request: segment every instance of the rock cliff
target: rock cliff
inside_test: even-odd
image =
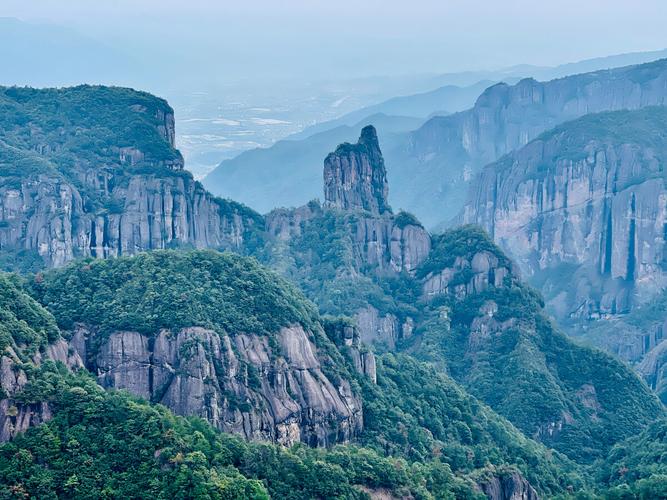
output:
[[[274,241],[268,252],[270,265],[302,285],[326,314],[343,314],[355,317],[362,341],[368,345],[377,343],[394,350],[398,340],[410,337],[414,324],[413,318],[386,310],[369,302],[369,293],[376,293],[372,282],[382,276],[398,278],[402,274],[413,276],[417,268],[428,257],[431,247],[431,236],[415,217],[405,212],[392,213],[387,201],[388,186],[384,164],[374,127],[363,128],[358,144],[342,144],[324,161],[325,199],[324,207],[315,201],[297,209],[277,209],[265,216],[267,233]],[[328,290],[323,290],[322,284],[333,291],[338,287],[358,287],[356,299],[332,298]],[[326,272],[327,284],[312,278]]]
[[[102,257],[133,254],[141,251],[183,245],[241,250],[249,232],[261,230],[261,217],[242,205],[214,198],[183,169],[183,159],[174,144],[174,113],[166,102],[144,93],[123,89],[86,86],[60,90],[0,89],[0,101],[6,108],[0,141],[0,253],[33,256],[47,266],[59,266],[75,258],[85,256]],[[50,99],[65,103],[56,117],[48,107]]]
[[[613,319],[626,314],[658,294],[667,283],[666,264],[667,191],[663,169],[667,156],[667,141],[662,132],[667,126],[667,109],[663,107],[648,107],[643,109],[590,115],[558,127],[504,158],[486,167],[474,185],[462,215],[463,221],[476,223],[484,227],[502,247],[516,259],[524,274],[542,289],[550,309],[561,322],[578,334],[596,326],[591,320]],[[606,334],[589,335],[599,345],[631,362],[636,362],[663,339],[660,319],[644,332],[628,325],[623,334],[611,323]]]
[[[35,401],[21,397],[29,381],[29,374],[47,361],[60,362],[71,369],[83,367],[82,361],[77,354],[69,350],[67,343],[60,336],[53,317],[28,295],[14,277],[0,273],[0,442],[5,442],[30,427],[50,419],[53,413],[47,401]]]
[[[353,145],[348,143],[342,144],[335,151],[327,156],[324,162],[324,184],[325,206],[346,210],[367,210],[374,214],[380,214],[390,210],[388,203],[388,187],[384,162],[380,149],[375,128],[371,125],[363,128],[358,142]]]
[[[124,389],[151,402],[162,403],[178,415],[199,415],[221,430],[240,434],[249,439],[269,440],[287,445],[303,442],[313,446],[326,446],[351,440],[362,430],[362,405],[359,395],[354,392],[344,366],[338,366],[332,357],[337,351],[325,334],[316,312],[303,296],[287,283],[252,260],[234,254],[209,251],[153,251],[133,257],[79,262],[44,274],[41,282],[36,284],[36,293],[53,313],[70,338],[70,345],[104,388]]]
[[[0,388],[2,395],[0,399],[0,442],[8,441],[18,434],[24,432],[30,427],[49,420],[52,416],[52,411],[48,402],[25,402],[16,398],[26,386],[29,380],[26,370],[25,362],[21,358],[21,353],[19,349],[7,348],[0,357]],[[62,338],[47,346],[43,354],[38,353],[31,359],[27,361],[33,369],[48,360],[62,363],[70,369],[83,368],[83,362],[77,353],[71,353],[68,345]]]
[[[539,496],[537,492],[523,476],[519,472],[513,471],[509,473],[492,475],[479,483],[479,487],[489,500],[538,500]]]
[[[93,344],[99,341],[91,330],[80,325],[70,343],[86,362],[87,368],[97,375],[98,382],[105,388],[125,389],[152,402],[164,404],[176,414],[200,416],[222,431],[240,434],[248,439],[273,441],[288,446],[301,441],[313,446],[326,446],[351,440],[362,428],[361,401],[353,393],[347,380],[339,380],[336,385],[324,374],[312,336],[299,325],[282,328],[277,337],[278,346],[270,347],[268,337],[249,334],[222,336],[211,330],[199,327],[187,327],[176,331],[162,330],[153,337],[130,331],[114,332],[97,347],[95,355],[90,353]]]
[[[595,112],[640,108],[652,105],[664,105],[667,101],[667,59],[650,63],[571,76],[546,82],[525,79],[512,86],[502,83],[493,86],[484,91],[470,110],[443,117],[434,117],[408,136],[403,143],[385,152],[390,164],[393,181],[402,187],[402,193],[397,202],[415,212],[428,227],[447,222],[456,215],[466,201],[467,187],[482,167],[509,152],[525,145],[543,132],[561,123]]]
[[[622,439],[634,431],[624,423],[630,418],[645,425],[664,411],[657,400],[629,368],[609,355],[577,345],[556,329],[543,310],[544,303],[539,295],[521,282],[511,261],[479,226],[464,226],[435,237],[430,257],[418,268],[416,275],[421,285],[422,300],[427,304],[413,340],[403,347],[417,357],[442,367],[471,392],[510,420],[527,435],[559,450],[576,460],[587,461],[608,447],[609,439]],[[620,416],[630,410],[634,416]]]

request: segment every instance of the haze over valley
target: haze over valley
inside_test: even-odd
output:
[[[380,2],[149,0],[6,2],[0,12],[0,498],[306,500],[478,500],[667,500],[667,63],[666,4],[654,0],[631,5],[617,0],[539,4],[524,1]]]

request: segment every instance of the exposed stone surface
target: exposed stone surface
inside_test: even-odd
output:
[[[354,262],[354,272],[366,268],[378,273],[393,273],[405,271],[412,274],[428,255],[431,248],[431,237],[423,227],[411,224],[405,225],[397,224],[396,217],[390,214],[379,215],[349,214],[343,212],[335,214],[344,219],[343,223],[348,236]],[[316,201],[295,209],[276,209],[265,216],[267,234],[275,238],[277,244],[273,251],[277,254],[290,251],[279,247],[289,245],[291,241],[301,236],[303,229],[315,219],[323,217],[327,209],[321,207]]]
[[[354,145],[347,143],[340,145],[335,152],[329,154],[324,161],[324,184],[325,206],[346,210],[367,210],[374,214],[380,214],[390,210],[388,203],[388,186],[384,161],[380,149],[375,128],[370,125],[362,129],[359,141]]]
[[[354,249],[360,265],[369,266],[376,271],[382,272],[387,270],[395,272],[405,271],[412,273],[427,257],[431,247],[430,235],[422,226],[410,225],[400,227],[392,216],[384,217],[359,217],[353,226],[356,230],[353,234]]]
[[[467,187],[484,165],[497,160],[507,153],[523,146],[543,132],[561,123],[595,112],[642,108],[651,105],[667,104],[667,60],[663,59],[652,63],[570,76],[546,82],[524,79],[514,85],[500,83],[485,90],[470,110],[446,116],[434,117],[409,135],[406,146],[386,153],[392,167],[392,180],[402,187],[402,191],[412,194],[410,199],[400,198],[401,205],[417,213],[428,227],[447,222],[457,214],[465,202]]]
[[[392,314],[381,315],[375,307],[368,305],[367,307],[358,311],[355,316],[356,323],[360,333],[360,338],[362,342],[368,345],[377,344],[382,344],[386,349],[395,350],[397,340],[401,339],[401,326],[397,317]]]
[[[0,357],[0,388],[2,395],[0,399],[0,442],[5,442],[32,426],[37,425],[48,420],[52,417],[52,412],[47,402],[41,402],[33,404],[26,404],[14,399],[14,396],[20,392],[28,382],[28,378],[17,353],[9,346]],[[78,354],[69,351],[69,347],[62,338],[46,347],[45,353],[38,353],[33,358],[33,363],[39,365],[45,359],[62,362],[71,369],[83,367],[83,363]]]
[[[539,496],[535,490],[523,476],[518,472],[513,472],[507,475],[493,475],[479,483],[479,487],[489,500],[538,500]]]
[[[356,371],[368,377],[373,383],[377,383],[377,370],[376,359],[374,353],[366,348],[361,342],[358,325],[338,324],[330,326],[327,330],[327,334],[340,350],[348,355],[351,360]]]
[[[288,445],[301,441],[313,446],[323,446],[350,440],[362,429],[361,401],[352,391],[348,381],[342,380],[336,387],[322,371],[319,354],[310,334],[298,325],[282,329],[277,336],[278,345],[271,347],[268,337],[246,334],[229,337],[198,327],[185,328],[176,332],[162,330],[153,339],[135,332],[114,332],[103,342],[92,359],[91,347],[96,340],[95,333],[79,326],[70,344],[87,358],[86,366],[96,374],[100,385],[109,388],[125,389],[148,400],[163,404],[179,415],[196,415],[206,419],[219,429],[240,434],[249,439],[265,439]]]
[[[326,158],[324,172],[326,201],[323,208],[317,201],[295,209],[276,209],[265,216],[267,234],[274,239],[272,266],[288,275],[294,260],[294,253],[302,250],[289,247],[312,225],[322,223],[328,217],[335,217],[349,248],[349,261],[336,263],[337,273],[342,276],[395,275],[405,272],[413,275],[418,267],[428,256],[431,250],[431,236],[414,217],[404,214],[393,215],[387,203],[387,181],[381,154],[373,127],[367,127],[362,130],[358,145],[343,144]],[[413,318],[400,320],[393,314],[381,314],[376,307],[370,306],[347,312],[355,317],[362,342],[367,344],[380,343],[386,348],[395,349],[397,339],[411,336],[414,326]],[[298,255],[302,266],[315,259],[311,254]],[[332,232],[337,229],[327,227],[327,231]]]
[[[59,266],[77,257],[85,256],[104,257],[133,254],[142,251],[185,244],[200,248],[206,247],[236,249],[241,248],[245,231],[251,229],[253,222],[238,211],[235,205],[214,198],[189,176],[176,176],[136,175],[129,178],[127,184],[114,185],[115,179],[93,177],[91,172],[90,184],[85,188],[93,190],[103,190],[115,207],[113,211],[99,212],[89,210],[86,206],[87,195],[75,186],[57,177],[41,175],[23,180],[20,187],[0,186],[0,249],[36,251],[49,266]]]
[[[239,204],[214,198],[185,170],[182,155],[175,148],[174,110],[164,101],[144,93],[118,88],[81,86],[61,89],[0,89],[5,104],[29,121],[6,121],[0,129],[0,153],[7,165],[0,176],[0,251],[40,257],[47,266],[59,266],[75,258],[84,256],[103,257],[133,254],[141,251],[181,245],[231,249],[240,249],[247,231],[254,229],[261,230],[261,217]],[[48,102],[59,102],[58,113],[48,106]],[[58,125],[63,120],[68,120],[68,126]]]
[[[557,294],[551,293],[554,308],[561,316],[576,316],[588,319],[628,312],[632,306],[634,286],[641,287],[640,293],[650,296],[667,282],[663,274],[665,249],[664,226],[667,221],[667,193],[662,180],[651,176],[662,165],[652,151],[628,144],[613,145],[590,142],[581,153],[584,157],[578,160],[564,159],[555,161],[555,167],[536,177],[530,174],[563,150],[562,138],[557,136],[545,141],[537,141],[512,155],[511,168],[491,166],[485,169],[465,211],[464,221],[481,224],[503,248],[512,254],[528,277],[560,269],[568,273],[571,279],[562,281]]]
[[[648,352],[644,359],[636,366],[637,372],[641,375],[651,388],[655,390],[662,400],[663,404],[667,403],[667,341],[662,341],[658,346]]]
[[[437,272],[430,273],[424,278],[422,287],[424,296],[429,297],[441,294],[451,294],[460,300],[470,295],[480,293],[486,290],[491,286],[497,287],[502,285],[505,278],[511,275],[511,269],[501,264],[497,256],[487,251],[481,251],[474,254],[471,259],[460,256],[456,257],[453,266],[444,268]]]
[[[667,110],[663,108],[646,108],[638,111],[593,115],[565,124],[497,162],[486,167],[472,189],[462,216],[464,221],[480,224],[492,235],[495,241],[515,259],[526,276],[541,287],[549,308],[559,321],[576,334],[585,334],[588,340],[632,363],[637,363],[662,340],[666,317],[639,326],[622,321],[622,317],[656,296],[667,284],[667,246],[665,229],[667,225],[667,197],[663,169],[667,144],[662,136],[653,134],[667,123]],[[592,320],[607,320],[599,325]]]

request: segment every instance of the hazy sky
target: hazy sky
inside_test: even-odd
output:
[[[150,57],[162,64],[174,63],[180,69],[208,67],[217,72],[240,78],[317,75],[325,78],[418,72],[445,72],[469,69],[492,69],[522,63],[550,65],[610,54],[667,48],[667,0],[561,0],[557,1],[405,0],[234,0],[208,1],[198,0],[0,0],[0,16],[71,27],[86,35],[143,58]]]

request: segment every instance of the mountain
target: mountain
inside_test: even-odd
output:
[[[354,333],[343,320],[323,320],[296,290],[249,258],[210,251],[157,251],[139,256],[77,262],[26,281],[0,274],[3,327],[11,317],[22,326],[3,333],[2,383],[3,430],[11,430],[0,445],[0,490],[45,495],[50,492],[98,495],[101,491],[144,498],[141,488],[158,495],[177,492],[209,491],[251,498],[313,498],[334,495],[360,499],[377,490],[435,498],[444,495],[484,496],[499,500],[517,492],[529,499],[585,486],[585,479],[571,462],[522,436],[515,428],[427,365],[400,355],[378,358],[376,381],[353,370]],[[356,416],[358,425],[352,434],[318,433],[319,425],[336,425],[336,416],[323,414],[321,405],[332,404],[340,391],[351,391],[344,400],[365,412]],[[247,443],[197,420],[173,417],[164,406],[150,407],[146,400],[159,401],[185,415],[200,415],[217,427],[253,440]],[[288,443],[301,440],[313,446],[353,439],[358,445],[329,449],[275,447],[271,442]],[[271,434],[273,425],[262,418],[275,411],[288,434]],[[147,360],[135,356],[141,344],[152,351]],[[55,318],[26,293],[27,289],[55,314]],[[125,388],[127,392],[104,391],[95,381],[108,388]],[[186,398],[190,406],[178,407],[174,398]],[[428,408],[427,422],[414,417]],[[83,363],[94,372],[96,379],[81,368]],[[155,387],[157,392],[146,394],[145,387]],[[311,422],[300,430],[297,421]],[[256,400],[252,393],[271,397]],[[238,414],[237,426],[229,413]],[[256,424],[256,433],[247,433]]]
[[[5,408],[0,458],[0,489],[40,496],[106,491],[133,496],[139,486],[161,497],[238,488],[237,497],[269,495],[281,498],[358,497],[375,496],[528,498],[597,489],[587,466],[665,415],[664,407],[631,369],[609,355],[571,342],[547,318],[540,295],[522,283],[516,265],[483,231],[468,226],[432,236],[413,214],[390,209],[390,182],[376,129],[364,126],[356,143],[343,143],[324,159],[324,202],[275,210],[263,217],[240,205],[216,200],[202,189],[202,199],[239,209],[231,221],[244,227],[235,242],[186,238],[107,253],[80,252],[85,259],[29,261],[21,251],[27,241],[2,247],[8,262],[35,268],[36,274],[0,276],[1,408]],[[117,188],[145,179],[189,178],[173,145],[168,106],[157,98],[125,89],[83,87],[59,90],[7,89],[8,126],[3,132],[8,152],[3,187],[12,201],[37,181],[52,208],[58,181],[81,194],[83,211],[52,210],[56,221],[78,223],[112,196],[120,222],[129,218],[128,194]],[[47,226],[24,201],[3,212],[3,230]],[[150,226],[168,215],[170,204],[148,202],[163,192],[148,191],[130,199]],[[192,236],[218,229],[218,212],[185,209]],[[229,249],[237,253],[188,248],[195,246]],[[220,431],[251,440],[247,444]],[[186,418],[173,417],[164,407]]]
[[[57,361],[70,368],[82,367],[82,362],[75,353],[70,353],[67,344],[61,336],[53,317],[23,290],[22,281],[15,276],[2,274],[0,276],[0,373],[0,442],[5,442],[31,427],[50,419],[52,415],[52,408],[46,400],[27,400],[21,396],[29,389],[31,371],[50,361]]]
[[[257,214],[239,204],[217,199],[204,190],[184,168],[182,156],[174,147],[174,113],[166,101],[144,93],[125,88],[81,86],[72,88],[39,90],[13,87],[0,89],[0,106],[2,110],[0,140],[0,257],[8,268],[18,254],[23,262],[38,268],[42,262],[47,265],[61,265],[79,256],[107,256],[132,254],[144,250],[186,244],[196,247],[219,247],[238,248],[261,219]]]
[[[498,84],[487,89],[479,98],[471,110],[444,117],[435,117],[407,136],[392,150],[387,151],[387,163],[391,180],[404,187],[400,198],[391,201],[413,210],[429,227],[455,216],[464,204],[469,183],[484,165],[527,143],[543,132],[563,122],[590,113],[610,110],[635,109],[650,105],[661,105],[666,102],[665,81],[667,77],[667,59],[652,63],[577,75],[542,83],[527,78],[512,86]]]
[[[445,116],[434,116],[415,130],[389,134],[378,128],[390,180],[403,188],[392,195],[392,204],[415,213],[427,227],[442,225],[454,217],[463,204],[470,181],[481,167],[529,141],[544,131],[558,124],[590,112],[641,107],[647,105],[664,103],[664,60],[637,66],[607,70],[597,70],[620,63],[643,61],[663,53],[621,56],[564,66],[551,72],[517,68],[507,72],[504,78],[512,82],[521,76],[534,75],[558,79],[541,83],[532,78],[524,79],[514,85],[502,83],[491,86],[481,93],[471,109]],[[331,138],[321,131],[317,136],[317,150],[313,148],[312,137],[302,138],[305,134],[340,123],[336,121],[306,131],[287,147],[282,141],[267,149],[254,150],[224,162],[203,181],[206,187],[216,194],[233,197],[263,212],[279,206],[290,206],[318,196],[316,159],[339,143],[330,130]],[[417,110],[423,96],[411,96],[379,105],[384,112],[396,109],[408,111],[413,104]],[[465,90],[448,88],[427,95],[446,103],[455,101]],[[598,71],[562,78],[566,71],[587,71],[592,68]],[[431,112],[452,111],[434,101]],[[280,167],[280,180],[266,177],[267,173]],[[465,88],[470,92],[460,103],[469,97],[471,106],[474,86]],[[367,119],[357,125],[376,124]],[[285,185],[289,185],[289,199],[285,193]]]
[[[47,274],[39,285],[39,296],[71,340],[70,344],[103,387],[127,390],[150,401],[162,403],[177,414],[201,416],[222,430],[241,434],[250,439],[264,439],[288,445],[302,441],[316,446],[351,440],[361,429],[361,402],[343,375],[335,370],[324,373],[336,364],[325,353],[327,349],[326,337],[313,318],[314,311],[293,289],[253,263],[236,256],[204,252],[187,254],[152,252],[133,259],[121,258],[104,261],[88,261]]]
[[[393,98],[378,104],[362,108],[338,118],[311,126],[278,142],[270,147],[250,150],[230,160],[225,160],[202,180],[207,189],[220,196],[231,197],[244,203],[263,213],[277,207],[300,205],[321,195],[321,159],[337,144],[352,141],[359,128],[371,124],[378,130],[383,147],[388,149],[396,136],[415,129],[434,114],[446,114],[468,108],[473,104],[475,99],[491,82],[487,80],[464,87],[447,85],[432,91]],[[282,171],[280,176],[271,175],[278,165]],[[264,179],[260,184],[255,180],[260,177]]]
[[[394,136],[412,129],[423,123],[424,119],[402,116],[393,116],[375,113],[367,116],[351,126],[341,125],[312,135],[302,140],[283,140],[266,149],[254,149],[243,153],[234,159],[226,160],[203,180],[204,185],[212,192],[224,197],[233,197],[261,212],[268,212],[274,208],[299,206],[321,195],[322,179],[322,160],[337,144],[354,141],[359,128],[371,124],[375,126],[382,141],[391,141]],[[256,179],[265,179],[258,183]]]
[[[517,267],[482,230],[467,226],[438,235],[430,236],[416,218],[404,212],[395,215],[385,208],[388,197],[385,168],[371,127],[365,128],[357,144],[343,144],[325,160],[325,205],[314,203],[293,210],[279,209],[266,215],[269,235],[273,238],[265,261],[299,285],[324,313],[354,317],[362,341],[380,351],[402,351],[438,367],[530,436],[584,463],[602,456],[615,443],[635,432],[636,426],[644,427],[665,411],[646,385],[627,367],[607,354],[575,344],[553,325],[543,309],[542,297],[521,282]]]
[[[667,107],[649,107],[634,111],[620,111],[588,115],[547,132],[517,151],[486,167],[474,186],[462,216],[465,221],[480,224],[516,259],[526,276],[541,287],[555,316],[572,330],[633,364],[650,357],[641,370],[654,388],[661,385],[664,357],[659,354],[663,340],[662,325],[666,317],[662,289],[666,281],[664,219],[665,177],[663,166],[667,158]]]
[[[318,133],[343,125],[354,126],[374,115],[380,114],[392,116],[407,116],[419,118],[429,118],[433,113],[447,114],[465,110],[473,105],[475,100],[483,90],[496,82],[489,80],[482,80],[474,84],[465,86],[446,85],[427,92],[395,97],[375,105],[367,106],[346,114],[339,118],[310,126],[298,133],[289,136],[288,140],[297,140],[304,139]]]

